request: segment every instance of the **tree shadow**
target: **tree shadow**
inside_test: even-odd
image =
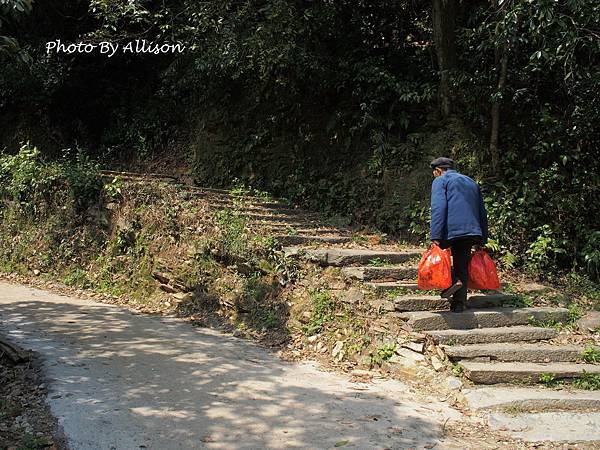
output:
[[[296,364],[283,362],[270,352],[251,343],[207,329],[197,329],[175,318],[159,318],[135,314],[117,307],[68,298],[20,286],[0,284],[0,331],[11,339],[44,355],[50,387],[49,403],[69,439],[73,449],[175,449],[208,448],[242,449],[283,448],[387,448],[391,449],[438,448],[445,445],[443,425],[449,417],[456,419],[459,415],[440,402],[418,404],[412,395],[407,399],[408,388],[397,381],[382,381],[368,387],[348,381],[344,376],[317,371],[312,363]]]
[[[283,288],[275,278],[265,277],[248,277],[242,289],[234,295],[230,295],[226,301],[219,298],[217,294],[201,286],[196,287],[192,296],[185,298],[177,304],[174,312],[178,317],[187,318],[192,318],[195,325],[217,329],[228,332],[237,330],[243,335],[247,334],[264,345],[271,347],[281,347],[290,341],[291,333],[287,325],[290,315],[290,309],[288,304],[280,298]]]

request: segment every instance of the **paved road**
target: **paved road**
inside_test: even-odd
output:
[[[138,315],[114,306],[60,296],[22,286],[0,283],[0,332],[14,341],[43,355],[50,388],[48,401],[73,449],[185,449],[208,448],[223,449],[300,448],[315,449],[340,447],[365,449],[456,448],[453,443],[442,438],[442,427],[447,418],[460,419],[459,414],[440,401],[419,401],[403,383],[382,380],[370,385],[352,383],[344,376],[321,371],[312,364],[291,364],[248,342],[205,329],[198,329],[177,320]]]

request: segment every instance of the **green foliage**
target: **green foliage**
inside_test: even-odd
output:
[[[48,448],[52,445],[45,437],[39,436],[29,432],[25,432],[21,443],[17,450],[40,450]]]
[[[581,359],[587,363],[596,364],[600,363],[600,353],[596,348],[592,346],[589,346],[584,349],[581,356]]]
[[[507,303],[511,304],[514,307],[519,308],[530,307],[534,306],[534,300],[533,296],[526,294],[511,294],[509,299]]]
[[[369,259],[368,265],[370,266],[379,267],[389,265],[391,264],[389,260],[388,259],[380,258],[374,258],[370,260]]]
[[[117,200],[121,198],[123,186],[123,182],[122,178],[117,176],[113,178],[110,182],[104,185],[104,192],[106,193],[107,197],[113,200]]]
[[[325,323],[333,318],[333,310],[335,303],[333,299],[328,291],[313,290],[309,293],[313,304],[313,312],[310,321],[303,328],[303,332],[308,336],[315,335],[321,331]]]
[[[98,202],[102,186],[97,165],[81,152],[71,159],[66,159],[60,162],[47,162],[43,161],[40,151],[28,143],[21,147],[17,155],[0,155],[0,197],[6,200],[18,203],[24,213],[34,216],[41,214],[52,208],[65,208],[72,207],[74,212],[78,213]]]
[[[556,375],[552,373],[541,373],[539,377],[539,382],[549,387],[553,386],[556,382]]]
[[[389,360],[395,354],[396,350],[396,344],[382,344],[376,348],[374,352],[370,356],[370,361],[371,365],[381,365],[385,361]]]
[[[231,209],[227,208],[217,212],[216,217],[216,221],[219,228],[221,240],[226,250],[234,254],[243,254],[247,249],[246,245],[247,239],[246,225],[247,225],[245,217]]]
[[[124,2],[64,2],[59,6],[39,1],[27,27],[16,26],[13,20],[31,7],[30,0],[1,0],[0,17],[10,19],[11,33],[33,56],[30,72],[6,63],[0,70],[0,108],[21,111],[52,111],[52,135],[62,136],[60,146],[83,141],[113,165],[118,158],[143,162],[162,151],[172,161],[175,149],[184,148],[178,162],[188,161],[198,182],[268,199],[267,191],[320,211],[346,225],[366,225],[396,237],[421,240],[427,237],[429,216],[428,188],[432,177],[426,162],[431,156],[446,153],[459,163],[459,168],[481,182],[490,218],[492,246],[504,268],[525,268],[534,275],[549,276],[562,269],[585,270],[593,281],[600,275],[600,235],[596,227],[599,162],[596,153],[599,135],[600,109],[594,95],[600,90],[599,47],[600,16],[596,0],[480,2],[460,11],[457,23],[457,68],[450,74],[455,117],[441,122],[437,116],[437,78],[429,2],[383,1],[289,2],[281,0],[238,2],[150,2],[139,0]],[[186,44],[185,54],[112,58],[46,58],[43,42],[56,29],[95,40],[145,39]],[[490,107],[500,105],[500,157],[498,173],[491,173],[489,149]],[[507,85],[498,89],[501,54],[507,54]],[[128,92],[120,88],[123,74],[128,73]]]
[[[490,103],[501,102],[501,175],[484,186],[493,235],[508,258],[508,266],[525,265],[533,274],[541,275],[562,268],[580,267],[586,269],[591,276],[598,277],[597,232],[593,217],[597,215],[596,198],[600,186],[598,178],[599,164],[594,150],[600,138],[599,127],[594,125],[600,117],[600,109],[596,102],[581,104],[583,98],[600,88],[597,63],[600,52],[597,42],[600,25],[597,2],[592,0],[560,2],[533,2],[522,0],[502,3],[500,7],[488,4],[472,9],[471,26],[462,28],[459,34],[461,72],[456,74],[456,91],[464,104],[470,107],[465,119],[484,127]],[[499,50],[506,47],[508,51],[507,85],[501,93],[497,91],[498,67],[495,61]]]
[[[73,286],[85,289],[91,288],[92,284],[89,279],[86,271],[80,268],[77,268],[64,278],[63,282],[68,286]]]
[[[232,181],[231,194],[235,200],[237,200],[240,205],[243,204],[243,197],[256,197],[260,200],[266,202],[273,202],[274,199],[270,193],[262,190],[251,187],[246,184],[237,178]]]
[[[575,388],[586,390],[600,390],[600,374],[591,374],[584,371],[583,375],[575,378],[572,383]]]
[[[429,225],[431,214],[429,203],[422,201],[417,201],[412,207],[408,207],[405,209],[405,213],[408,223],[407,231],[422,240],[425,239],[429,232]]]
[[[559,330],[563,329],[565,323],[557,321],[553,319],[544,321],[537,320],[534,316],[530,316],[528,319],[528,324],[535,327],[550,328],[555,328]]]
[[[464,374],[464,367],[461,365],[457,363],[454,363],[452,367],[452,372],[454,376],[458,377],[462,377]],[[451,345],[449,342],[447,345]]]
[[[33,0],[0,0],[0,31],[5,24],[17,24],[23,15],[30,13],[32,9]],[[13,37],[0,35],[0,61],[12,57],[21,62],[26,63],[30,62],[29,56],[20,46],[18,41]]]
[[[571,329],[575,328],[577,320],[583,315],[583,310],[581,306],[575,303],[571,303],[568,307],[568,317],[566,322],[557,321],[553,319],[548,320],[544,321],[537,320],[534,316],[530,316],[528,320],[529,325],[538,327],[551,328],[555,328],[559,330],[565,329]]]

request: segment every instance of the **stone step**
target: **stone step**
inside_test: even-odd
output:
[[[164,174],[152,173],[143,173],[129,172],[109,170],[101,170],[100,173],[102,177],[109,178],[113,178],[118,177],[125,181],[138,181],[151,180],[165,182],[169,183],[173,183],[177,181],[177,177],[169,175]]]
[[[404,295],[394,298],[392,301],[396,311],[404,312],[415,311],[424,311],[447,310],[450,306],[449,301],[439,296]]]
[[[555,380],[570,379],[580,376],[585,373],[594,374],[600,374],[600,365],[588,364],[580,364],[564,362],[550,363],[499,362],[494,363],[486,362],[461,361],[459,364],[464,368],[465,375],[472,381],[476,383],[483,384],[513,383],[513,382],[534,384],[540,382],[540,376],[547,374],[553,375]]]
[[[334,235],[346,235],[350,236],[350,232],[349,230],[326,226],[319,226],[318,224],[302,223],[298,225],[292,226],[288,224],[274,223],[269,224],[261,224],[262,227],[265,228],[275,234],[288,234],[291,229],[295,234],[328,233]]]
[[[180,189],[185,192],[187,192],[195,196],[214,200],[230,202],[234,200],[246,202],[267,207],[284,208],[288,208],[290,207],[288,203],[284,201],[276,199],[267,199],[255,196],[242,196],[234,195],[228,190],[184,185],[180,185]]]
[[[418,285],[416,282],[398,281],[391,282],[368,282],[364,284],[375,289],[379,291],[384,291],[407,290],[414,291],[418,290]]]
[[[252,221],[264,223],[282,224],[286,225],[293,224],[300,226],[303,224],[308,224],[326,227],[327,225],[321,222],[318,217],[284,215],[276,214],[262,214],[255,212],[242,212],[243,216]]]
[[[106,178],[110,178],[119,177],[125,181],[137,181],[139,182],[149,180],[171,184],[175,184],[180,190],[200,197],[211,197],[222,202],[232,202],[234,198],[266,207],[289,208],[289,204],[280,199],[275,199],[271,200],[256,196],[242,195],[244,196],[233,195],[230,190],[214,188],[203,187],[180,183],[179,177],[164,174],[152,173],[144,173],[128,172],[108,170],[102,170],[101,175]]]
[[[347,266],[355,264],[368,264],[372,261],[383,261],[388,264],[393,264],[402,263],[421,256],[422,249],[410,249],[398,251],[387,251],[363,249],[329,248],[327,249],[304,249],[302,256],[309,260],[325,266]],[[298,254],[298,249],[294,247],[288,247],[283,250],[290,254]]]
[[[250,202],[244,201],[241,205],[239,202],[235,202],[230,198],[218,198],[186,192],[182,192],[180,196],[187,199],[200,197],[210,207],[217,209],[223,209],[227,208],[232,209],[236,209],[252,211],[259,211],[289,214],[310,214],[310,212],[301,208],[296,209],[289,205],[281,203],[277,203],[271,202],[267,203],[255,202]]]
[[[383,267],[371,266],[356,266],[354,267],[346,267],[342,268],[342,272],[346,277],[363,281],[376,280],[415,280],[417,277],[417,268],[410,266],[406,267],[394,266]]]
[[[244,203],[240,204],[231,200],[208,199],[204,201],[206,205],[214,209],[230,209],[245,213],[243,212],[250,213],[283,215],[301,217],[321,218],[318,214],[300,208],[296,209],[289,206],[281,206],[277,204]],[[182,196],[187,197],[186,192]]]
[[[295,235],[274,235],[278,242],[283,245],[298,245],[309,244],[315,242],[321,243],[336,244],[344,243],[352,241],[352,237],[348,236],[330,236],[308,235],[297,234]]]
[[[551,321],[556,322],[563,322],[567,320],[569,313],[566,308],[537,307],[535,308],[498,308],[475,310],[467,310],[461,313],[447,312],[409,312],[400,314],[400,318],[406,320],[408,325],[416,331],[487,328],[503,327],[528,324],[531,318],[541,322]]]
[[[427,331],[426,334],[432,338],[437,344],[451,344],[458,345],[503,342],[536,341],[552,339],[558,335],[558,331],[553,328],[547,328],[527,326],[514,326],[510,327],[488,328],[471,329],[469,330],[460,329],[440,330]]]
[[[416,293],[398,296],[393,301],[397,311],[429,311],[449,309],[449,301],[438,296],[426,295],[419,295]],[[493,294],[489,295],[479,294],[469,294],[467,298],[467,305],[471,308],[481,308],[502,306],[504,302],[508,301],[512,297],[502,294]]]
[[[499,343],[477,344],[454,346],[443,346],[444,351],[449,358],[453,360],[478,359],[485,359],[501,361],[532,362],[544,363],[555,362],[574,362],[581,361],[581,356],[583,351],[583,347],[572,345],[556,345],[537,343],[524,343]],[[598,352],[600,348],[595,348]]]
[[[600,445],[600,413],[594,412],[579,412],[565,411],[516,414],[512,411],[506,413],[502,412],[489,412],[487,422],[491,428],[502,431],[503,434],[507,433],[512,437],[535,443],[534,445],[519,448],[543,448],[598,449]],[[545,445],[540,446],[540,441],[556,443],[563,442],[570,442],[559,446],[546,447]],[[579,442],[574,445],[570,443],[575,441]]]
[[[544,411],[600,411],[600,391],[587,391],[571,389],[552,390],[547,388],[527,387],[484,386],[462,392],[471,410],[505,410],[510,409],[521,412]]]

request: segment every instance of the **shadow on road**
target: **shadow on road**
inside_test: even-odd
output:
[[[442,439],[442,426],[448,414],[448,408],[440,403],[420,405],[413,400],[405,386],[393,381],[382,382],[368,388],[348,382],[345,377],[319,371],[309,364],[288,364],[253,344],[209,330],[197,329],[173,319],[137,315],[116,307],[67,298],[19,286],[0,284],[0,332],[44,355],[51,380],[49,402],[76,449],[183,448],[332,448],[337,445],[344,448],[428,448]]]

